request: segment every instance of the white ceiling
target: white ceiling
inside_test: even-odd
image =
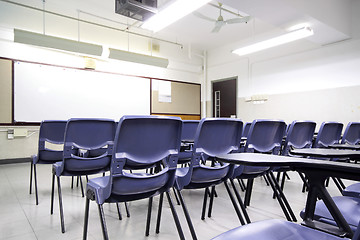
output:
[[[316,44],[322,45],[346,39],[351,36],[351,2],[356,0],[312,0],[312,1],[300,0],[220,0],[224,5],[224,7],[232,11],[250,15],[253,19],[247,23],[228,24],[221,29],[219,33],[210,33],[214,27],[214,23],[200,18],[192,14],[187,16],[175,23],[155,34],[140,28],[141,23],[115,13],[115,0],[45,0],[45,9],[47,10],[74,17],[78,17],[114,27],[124,29],[130,24],[130,31],[185,44],[190,44],[192,48],[201,50],[217,48],[235,42],[248,41],[286,32],[290,26],[301,23],[307,23],[314,29],[315,35],[307,39]],[[219,15],[219,9],[211,5],[207,5],[198,10],[198,12],[211,18],[216,19]],[[16,2],[39,8],[43,8],[43,0],[30,0],[24,1],[16,0]],[[236,17],[234,15],[223,11],[222,14],[225,20]],[[169,0],[158,0],[160,6]],[[212,1],[214,5],[219,1]]]

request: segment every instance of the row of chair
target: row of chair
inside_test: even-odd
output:
[[[175,186],[180,199],[194,239],[197,238],[180,191],[184,188],[203,188],[210,187],[223,182],[231,175],[230,164],[207,166],[200,163],[219,154],[226,153],[237,149],[241,136],[242,122],[234,119],[205,119],[199,123],[190,166],[182,169],[177,168],[178,153],[180,146],[182,122],[179,118],[168,118],[151,116],[139,117],[124,116],[117,125],[113,120],[101,119],[71,119],[65,123],[65,131],[52,131],[46,128],[52,125],[64,125],[63,121],[44,121],[41,125],[39,141],[39,154],[33,158],[32,169],[34,169],[36,187],[36,165],[40,163],[53,163],[53,179],[57,177],[62,232],[65,232],[60,180],[60,176],[79,176],[95,174],[110,170],[110,175],[89,180],[86,192],[87,197],[84,230],[84,239],[86,236],[89,200],[94,200],[98,203],[103,229],[104,238],[108,239],[102,206],[103,202],[123,202],[146,198],[152,199],[153,196],[166,193],[170,204],[179,233],[180,238],[184,238],[175,209],[172,205],[168,188]],[[63,142],[63,151],[50,150],[45,146],[46,142],[57,143]],[[147,169],[155,168],[154,172],[131,173],[131,170]],[[90,152],[102,150],[101,155],[91,156]],[[232,199],[240,219],[240,213],[232,197]],[[88,154],[79,155],[80,151]],[[51,208],[53,207],[53,192]],[[53,132],[56,137],[52,138]],[[54,180],[52,186],[54,190]]]
[[[315,142],[313,137],[316,124],[313,122],[294,121],[288,128],[287,135],[283,146],[282,155],[291,155],[289,150],[292,148],[317,147],[327,147],[331,145],[339,143],[352,145],[359,144],[360,140],[360,123],[356,122],[350,122],[345,130],[344,134],[341,139],[342,124],[334,122],[324,122],[321,126]],[[292,223],[279,220],[269,220],[252,224],[234,229],[218,236],[213,240],[236,239],[269,239],[273,240],[278,239],[345,239]],[[358,183],[351,186],[342,192],[344,196],[333,197],[334,201],[350,226],[355,233],[352,239],[356,240],[360,239],[360,226],[359,222],[360,210],[360,192],[357,187]],[[314,219],[326,223],[336,226],[336,222],[327,209],[323,201],[318,200],[316,206]],[[304,211],[300,214],[303,218]]]
[[[182,189],[205,188],[203,211],[204,216],[207,196],[210,195],[209,217],[211,213],[212,203],[215,192],[215,185],[224,183],[239,219],[241,223],[245,224],[237,205],[227,184],[229,178],[234,188],[233,178],[252,179],[256,176],[267,175],[268,179],[278,196],[279,203],[285,210],[288,220],[297,221],[283,194],[279,189],[269,168],[253,168],[223,164],[216,161],[216,155],[240,151],[240,142],[243,126],[241,121],[233,119],[204,119],[200,122],[182,122],[178,119],[150,117],[129,117],[122,117],[118,125],[113,120],[97,119],[71,119],[67,121],[45,121],[41,124],[39,142],[39,152],[32,162],[35,175],[35,184],[36,190],[36,163],[57,163],[53,165],[53,178],[57,177],[62,228],[65,232],[62,210],[60,176],[77,176],[94,174],[110,170],[110,175],[90,180],[87,186],[87,195],[84,231],[84,239],[86,235],[89,201],[94,200],[98,203],[101,216],[104,238],[107,239],[107,234],[104,215],[101,205],[105,202],[125,202],[149,197],[149,209],[151,209],[152,196],[167,194],[180,237],[184,237],[168,190],[174,185],[181,202],[193,239],[197,238],[181,192]],[[285,130],[285,125],[284,121],[255,120],[251,126],[245,148],[247,152],[258,152],[279,154]],[[53,138],[42,133],[51,131],[46,130],[46,126],[52,123],[66,126],[62,131],[55,131],[57,136]],[[61,135],[63,133],[64,151],[49,150],[45,146],[45,141],[57,144],[61,143]],[[179,153],[180,140],[194,142],[190,150]],[[154,173],[132,173],[128,170],[155,168]],[[189,166],[181,168],[176,167],[178,157],[181,164],[181,159],[191,160]],[[247,222],[250,222],[243,205],[240,196],[236,194]],[[275,126],[271,131],[267,126],[268,121]],[[81,151],[88,153],[82,156],[76,153]],[[288,135],[294,130],[295,126],[289,129]],[[185,128],[192,123],[189,131]],[[148,234],[149,216],[146,233]],[[158,220],[157,233],[160,226]],[[147,184],[140,184],[143,180]],[[50,159],[45,157],[51,155]]]

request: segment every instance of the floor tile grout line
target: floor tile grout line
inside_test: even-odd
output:
[[[5,175],[10,186],[11,186],[11,190],[13,191],[14,195],[16,198],[18,203],[26,218],[29,224],[36,239],[38,240],[38,238],[34,229],[24,209],[15,190],[14,189],[13,185],[10,180],[7,174],[5,172]]]

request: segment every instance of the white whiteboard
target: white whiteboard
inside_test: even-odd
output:
[[[22,62],[15,62],[14,67],[14,120],[17,122],[39,122],[43,120],[48,120],[76,118],[109,118],[118,121],[122,115],[150,115],[150,80],[145,78],[133,77],[116,74],[98,72],[86,70],[80,70],[61,67]]]

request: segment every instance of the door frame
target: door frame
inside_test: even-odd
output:
[[[214,91],[213,84],[216,83],[230,80],[234,80],[235,78],[235,86],[236,90],[235,95],[235,108],[236,118],[238,115],[237,103],[238,93],[238,76],[235,76],[231,77],[225,78],[213,80],[211,82],[211,116],[214,117],[215,117],[214,106],[214,98],[213,93]]]

